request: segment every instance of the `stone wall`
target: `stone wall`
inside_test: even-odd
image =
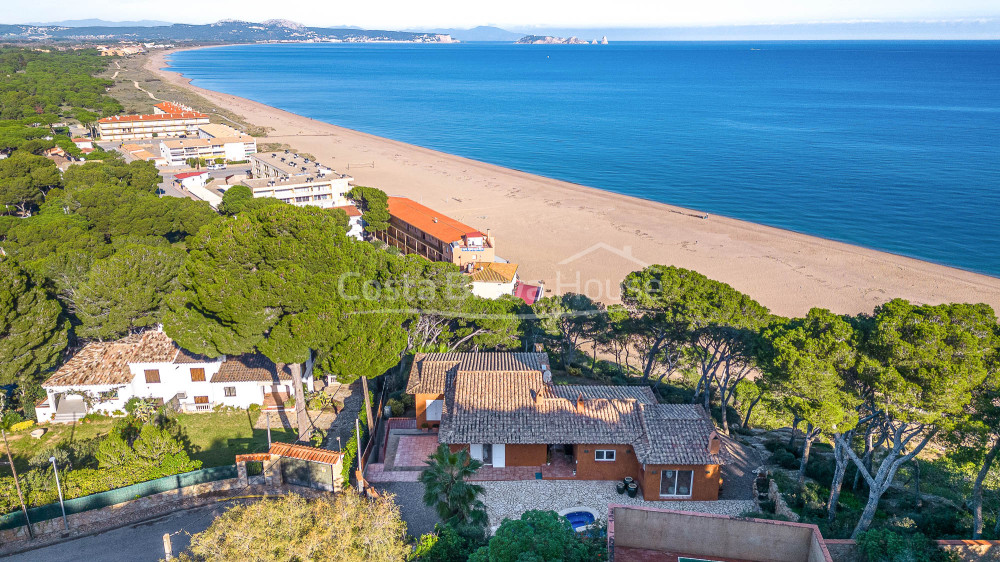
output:
[[[770,500],[774,502],[775,508],[775,514],[786,518],[793,522],[799,522],[799,516],[793,511],[789,507],[785,501],[779,490],[775,480],[771,479],[769,483],[768,496]]]
[[[210,496],[241,487],[245,484],[238,478],[234,478],[189,486],[105,507],[67,516],[68,523],[71,530],[135,516],[147,511],[154,511],[168,504],[177,503],[189,498],[201,496]],[[31,524],[36,539],[66,532],[62,516],[57,518]],[[16,541],[25,541],[29,538],[26,528],[22,527],[0,531],[0,547],[7,546]]]

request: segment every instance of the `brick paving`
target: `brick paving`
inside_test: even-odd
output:
[[[402,435],[398,436],[398,442],[394,457],[393,466],[396,468],[402,468],[407,467],[412,468],[417,467],[422,468],[426,466],[425,461],[439,446],[437,433],[432,434],[416,435]]]

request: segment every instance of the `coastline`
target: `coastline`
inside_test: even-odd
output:
[[[154,52],[146,61],[146,68],[165,81],[190,90],[256,125],[273,129],[265,141],[285,143],[312,154],[339,171],[354,176],[356,184],[377,186],[391,195],[406,196],[497,236],[497,254],[520,265],[519,276],[527,283],[544,282],[549,294],[579,291],[606,302],[615,302],[616,287],[626,274],[647,264],[658,263],[693,269],[747,293],[779,315],[802,315],[813,307],[828,308],[837,313],[870,312],[876,306],[896,296],[919,303],[984,302],[1000,310],[1000,279],[972,272],[786,230],[715,215],[705,220],[700,212],[522,172],[336,126],[242,98],[192,86],[189,79],[172,70],[162,70],[169,54],[201,46]]]

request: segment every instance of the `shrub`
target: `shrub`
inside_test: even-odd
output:
[[[315,447],[320,447],[325,439],[326,433],[324,430],[317,429],[313,431],[310,437],[311,444]]]
[[[393,399],[389,399],[387,403],[391,411],[393,417],[400,417],[404,415],[405,411],[405,406],[401,401]]]
[[[250,415],[253,416],[259,415],[259,414],[261,410],[261,405],[257,404],[252,404],[248,406],[247,410]]]
[[[921,533],[906,535],[887,529],[872,529],[863,533],[858,537],[857,542],[859,549],[866,557],[869,562],[907,562],[911,561],[922,562],[944,562],[958,559],[956,554],[938,549],[936,544]]]
[[[35,420],[26,420],[14,424],[10,427],[10,431],[15,432],[23,430],[31,427],[35,425]]]
[[[358,452],[358,441],[357,432],[352,432],[352,435],[342,451],[343,455],[343,465],[342,474],[345,485],[350,481],[350,477],[357,468],[358,464],[357,454]],[[363,451],[367,444],[368,434],[367,411],[362,407],[358,416],[361,435],[361,448]],[[374,393],[369,391],[370,400],[374,400]]]
[[[795,469],[799,467],[799,462],[794,455],[783,449],[780,449],[774,453],[771,458],[771,462],[789,470]]]
[[[415,408],[415,396],[411,394],[406,394],[404,393],[401,398],[401,401],[405,409],[406,408]]]

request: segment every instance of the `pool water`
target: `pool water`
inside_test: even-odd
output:
[[[582,511],[572,512],[563,516],[568,519],[574,530],[579,530],[583,527],[585,527],[594,523],[595,519],[594,515],[592,513]]]

